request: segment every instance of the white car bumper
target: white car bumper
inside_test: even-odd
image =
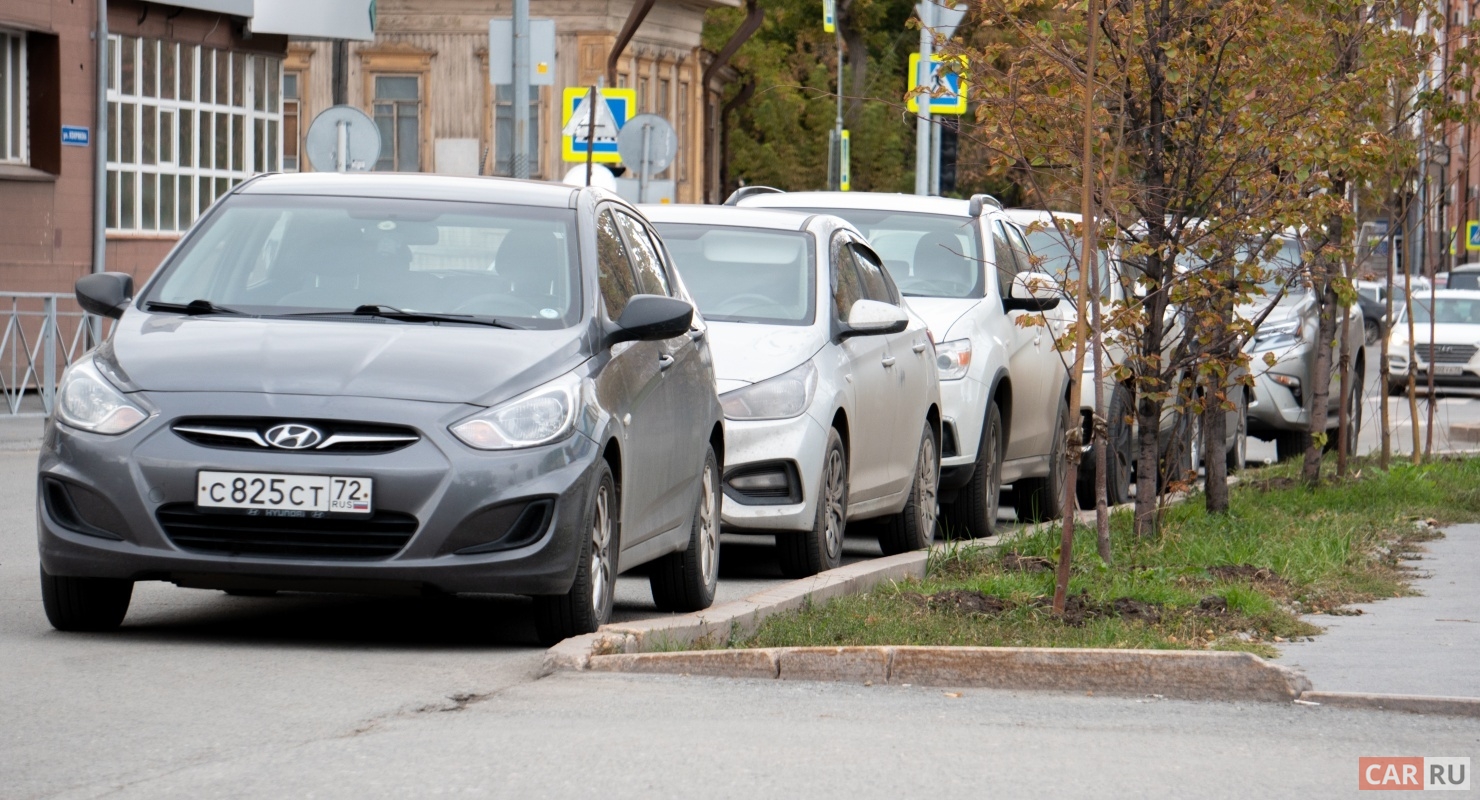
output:
[[[974,377],[968,376],[960,379],[939,381],[946,434],[941,462],[943,468],[973,465],[977,458],[988,401],[989,389]]]
[[[828,430],[808,413],[791,419],[756,421],[726,421],[726,464],[721,518],[723,527],[741,532],[811,531],[815,522],[817,496],[828,439]],[[772,476],[779,473],[786,476],[787,492],[742,491],[732,484],[733,479],[758,473]]]

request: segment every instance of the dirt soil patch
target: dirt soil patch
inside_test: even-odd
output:
[[[1054,571],[1055,565],[1049,558],[1038,556],[1025,556],[1015,552],[1009,552],[1003,556],[1002,563],[1003,568],[1008,571],[1017,571],[1033,573]]]

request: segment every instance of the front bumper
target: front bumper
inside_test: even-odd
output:
[[[447,432],[447,425],[476,411],[472,406],[383,400],[371,398],[184,393],[146,395],[157,412],[139,428],[121,436],[98,436],[49,421],[38,466],[38,544],[43,568],[54,575],[172,581],[189,585],[228,585],[246,580],[309,585],[328,582],[341,589],[388,585],[422,591],[557,594],[568,591],[575,575],[591,478],[601,454],[595,443],[578,433],[552,445],[509,452],[482,452],[465,446]],[[246,520],[236,515],[196,514],[194,507],[197,472],[202,469],[317,475],[342,475],[373,478],[375,515],[410,519],[413,531],[394,554],[374,558],[272,553],[237,554],[187,538],[172,519],[183,514],[210,532]],[[381,454],[299,452],[211,447],[189,441],[171,429],[173,420],[204,413],[215,417],[341,420],[412,427],[422,438],[403,449]],[[517,538],[503,509],[524,509],[532,501],[541,503],[542,521],[525,525]],[[102,525],[83,524],[53,493],[60,482],[72,496],[93,504],[89,519]],[[313,527],[315,521],[292,520],[291,526]]]
[[[742,421],[726,420],[726,461],[721,518],[724,529],[731,532],[773,533],[779,531],[813,531],[829,430],[808,413],[797,417],[780,420]],[[796,486],[789,497],[748,497],[731,485],[731,479],[762,467],[770,467],[789,471]]]
[[[969,375],[959,379],[940,381],[941,403],[947,442],[954,440],[955,449],[952,453],[948,443],[942,455],[941,463],[943,472],[954,471],[964,472],[968,477],[977,460],[986,414],[986,405],[989,400],[989,389],[974,377]],[[965,466],[966,470],[951,470]]]

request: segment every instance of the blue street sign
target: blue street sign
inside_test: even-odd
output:
[[[1467,221],[1467,241],[1466,250],[1471,251],[1480,250],[1480,221],[1472,220]]]
[[[85,126],[71,126],[63,125],[61,131],[62,142],[64,145],[77,146],[88,146],[90,143],[90,129]]]

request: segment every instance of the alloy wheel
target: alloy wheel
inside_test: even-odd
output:
[[[916,486],[917,490],[916,503],[922,528],[922,538],[927,545],[934,540],[938,515],[938,475],[936,467],[936,453],[934,438],[928,435],[923,439],[917,470]]]
[[[845,496],[846,492],[846,468],[843,455],[839,450],[833,450],[829,452],[824,476],[822,503],[825,502],[824,543],[829,561],[837,560],[841,552],[846,524]]]
[[[610,512],[610,491],[607,485],[602,485],[598,491],[591,533],[590,571],[592,590],[591,594],[593,609],[598,620],[602,617],[614,587],[611,547],[613,523]]]
[[[714,489],[714,468],[707,463],[703,473],[702,496],[702,503],[699,515],[699,524],[700,564],[702,576],[706,585],[712,583],[717,569],[719,545],[718,541],[719,519],[718,496]]]

